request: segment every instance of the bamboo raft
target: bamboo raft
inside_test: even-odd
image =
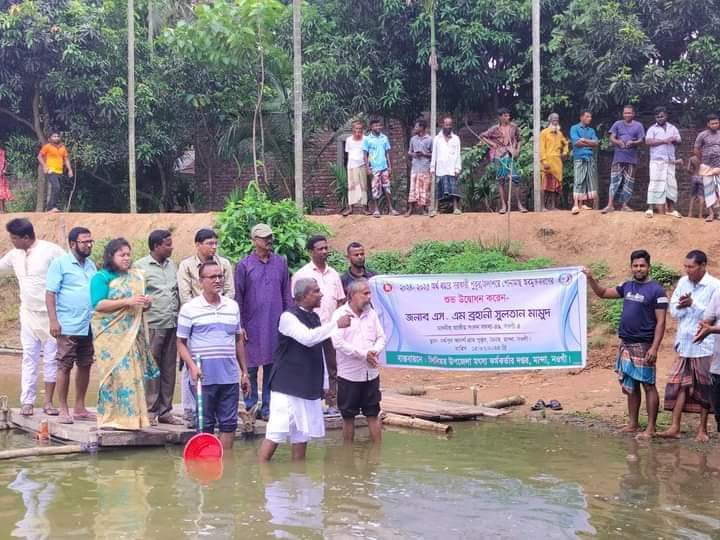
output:
[[[497,417],[508,414],[511,410],[489,407],[482,405],[476,405],[412,396],[408,396],[388,391],[383,392],[381,405],[384,412],[428,420],[443,421],[457,421],[474,419],[480,417]]]

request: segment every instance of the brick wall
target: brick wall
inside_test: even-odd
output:
[[[685,165],[692,152],[695,139],[701,130],[692,128],[679,128],[682,142],[676,149],[676,156],[684,161],[683,165],[676,168],[676,176],[678,183],[678,207],[681,213],[687,213],[690,198],[691,188],[690,178],[685,169]],[[649,147],[642,145],[639,149],[639,160],[636,172],[636,178],[633,196],[630,202],[631,207],[636,210],[643,210],[647,208],[646,202],[649,179]],[[601,152],[598,162],[599,186],[599,194],[601,207],[607,204],[610,174],[613,152],[610,150]],[[646,129],[653,123],[643,122]]]
[[[336,163],[345,164],[344,141],[350,134],[350,127],[338,131],[320,131],[308,137],[304,145],[304,197],[306,205],[312,207],[313,213],[322,214],[338,213],[341,209],[339,202],[335,194],[334,179],[330,164]],[[239,175],[236,164],[213,157],[209,148],[200,143],[197,150],[196,175],[198,190],[202,195],[202,209],[221,210],[225,199],[235,188],[243,188],[253,179],[253,170],[251,165],[244,166]],[[386,120],[384,131],[390,140],[393,171],[392,186],[394,199],[399,208],[404,208],[407,197],[408,182],[407,169],[407,138],[401,122],[396,120]],[[279,161],[273,158],[272,154],[266,153],[267,181],[278,196],[294,196],[294,171],[286,171]],[[208,166],[212,171],[212,191],[208,179]]]
[[[341,208],[335,193],[334,176],[330,168],[333,163],[345,164],[344,141],[351,134],[348,126],[336,132],[328,131],[317,132],[308,137],[304,146],[304,195],[306,206],[312,207],[313,213],[322,214],[337,213]],[[238,187],[244,188],[253,177],[252,165],[245,165],[239,174],[234,163],[213,158],[211,162],[213,181],[212,192],[208,183],[207,170],[208,152],[200,143],[197,150],[196,175],[199,191],[202,195],[201,209],[221,209],[226,196]],[[401,122],[393,119],[385,121],[384,131],[390,139],[393,170],[392,186],[394,203],[399,210],[405,210],[409,180],[407,151],[408,137]],[[281,197],[294,195],[293,170],[288,170],[268,152],[267,157],[267,181],[274,193]],[[649,147],[640,146],[634,194],[629,204],[636,210],[646,209]],[[474,114],[466,116],[469,129],[464,125],[455,126],[464,148],[477,143],[477,139],[473,132],[478,133],[488,128],[495,120],[494,116],[489,117]],[[598,165],[600,204],[604,206],[607,202],[611,162],[613,153],[609,150],[600,152]],[[677,168],[680,212],[687,213],[691,187],[689,178],[683,166]],[[678,157],[686,161],[691,154],[694,141],[700,130],[682,128],[680,132],[683,141],[677,150]],[[650,118],[641,118],[643,125],[649,127],[654,121]],[[483,164],[476,173],[482,175],[485,164]],[[566,135],[570,128],[564,128]]]

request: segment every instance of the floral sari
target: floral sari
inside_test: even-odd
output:
[[[150,426],[145,395],[144,380],[159,377],[159,371],[151,355],[143,327],[142,319],[143,311],[142,307],[126,307],[110,313],[95,312],[92,321],[96,362],[100,372],[99,390],[97,411],[99,428],[111,428],[129,430],[138,430]],[[138,270],[130,269],[127,273],[121,274],[109,283],[108,301],[144,294],[145,286],[143,275]]]

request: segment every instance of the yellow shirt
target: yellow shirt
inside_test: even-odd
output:
[[[48,143],[41,148],[40,155],[44,157],[49,172],[62,175],[64,170],[64,162],[68,155],[68,153],[64,145],[56,146],[52,144]]]

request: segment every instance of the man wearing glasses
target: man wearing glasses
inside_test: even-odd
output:
[[[217,426],[224,449],[232,447],[238,423],[238,406],[241,389],[244,395],[249,389],[242,336],[243,332],[238,305],[233,299],[222,295],[225,278],[222,267],[213,261],[202,263],[198,269],[202,293],[182,306],[178,317],[177,340],[177,349],[192,382],[201,381],[204,400],[203,414],[204,422],[204,432],[212,434]],[[196,364],[198,355],[202,360],[201,367]]]
[[[270,404],[269,377],[272,368],[273,354],[278,344],[278,327],[281,314],[292,306],[288,265],[285,258],[273,252],[273,230],[266,224],[256,224],[251,231],[251,238],[254,248],[253,252],[238,263],[235,275],[235,299],[239,305],[244,332],[244,338],[251,389],[250,394],[245,400],[246,409],[251,412],[258,402],[258,371],[262,368],[262,401],[257,416],[267,421],[269,417]]]
[[[232,265],[227,259],[217,255],[218,237],[214,230],[207,228],[197,230],[195,237],[196,254],[181,261],[177,272],[179,298],[181,306],[198,296],[202,295],[202,285],[199,278],[199,269],[204,263],[215,262],[221,269],[224,280],[220,295],[233,299],[235,294]],[[190,379],[187,370],[183,370],[183,362],[180,362],[180,368],[183,372],[181,386],[181,394],[186,424],[189,429],[194,429],[194,412],[196,407],[193,395],[190,391]]]
[[[46,283],[46,303],[49,319],[51,335],[57,339],[57,377],[56,388],[59,401],[59,423],[71,424],[76,420],[94,421],[96,417],[86,409],[85,399],[90,377],[90,372],[94,357],[93,340],[90,325],[92,311],[89,294],[90,280],[97,271],[95,264],[89,258],[91,254],[94,242],[90,231],[83,227],[75,227],[69,232],[68,239],[70,252],[54,260],[49,266]],[[68,395],[70,374],[74,364],[77,368],[75,378],[76,396],[72,415],[68,406]]]

